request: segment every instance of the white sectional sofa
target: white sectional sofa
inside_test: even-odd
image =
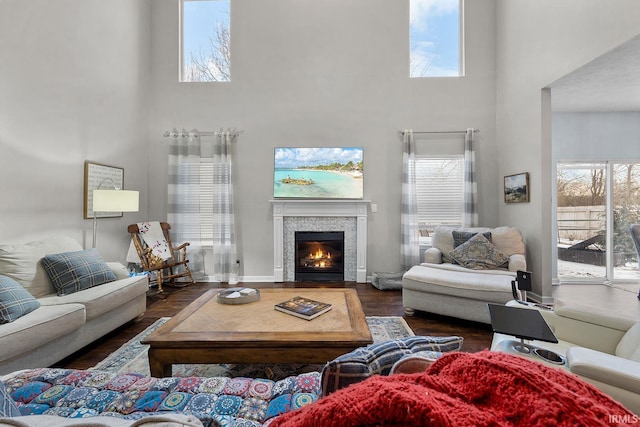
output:
[[[552,310],[542,309],[531,304],[524,305],[511,301],[507,305],[523,309],[538,310],[554,332],[560,342],[554,343],[538,341],[525,341],[528,345],[553,351],[562,357],[564,363],[560,365],[554,364],[550,365],[572,372],[617,400],[634,413],[640,415],[640,323],[638,319],[611,312],[605,308],[601,310],[591,307],[583,307],[557,302]],[[551,364],[534,354],[524,355],[513,350],[513,342],[518,340],[512,336],[495,333],[492,341],[491,350],[505,352],[531,358],[546,364]]]
[[[0,324],[0,375],[26,368],[47,367],[71,354],[123,324],[142,315],[146,309],[146,295],[148,288],[148,278],[144,276],[130,277],[125,267],[118,263],[106,263],[118,280],[59,296],[41,263],[42,258],[46,255],[82,251],[82,246],[71,238],[60,236],[22,244],[0,245],[0,275],[7,277],[20,284],[39,302],[40,307],[8,323]]]
[[[504,304],[513,298],[511,282],[516,276],[518,270],[526,270],[525,247],[521,234],[517,228],[509,227],[485,228],[458,228],[441,226],[436,228],[432,237],[432,247],[425,251],[424,262],[411,268],[403,275],[402,282],[403,304],[407,315],[412,315],[418,310],[480,322],[489,324],[490,320],[487,303]],[[469,249],[469,258],[475,258],[466,264],[476,268],[469,268],[453,262],[452,253],[458,255],[466,245]],[[483,237],[469,237],[479,233],[486,237],[490,234],[490,245],[479,243],[481,250],[474,250],[474,244]],[[492,266],[499,257],[505,263],[498,266]],[[491,260],[476,259],[487,254]],[[487,246],[494,248],[498,251],[491,250],[487,253]],[[461,243],[456,248],[455,243]],[[467,241],[462,242],[466,236]]]

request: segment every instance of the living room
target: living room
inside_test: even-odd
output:
[[[552,171],[548,123],[543,118],[544,87],[637,35],[632,2],[618,1],[604,5],[567,2],[560,4],[481,1],[465,4],[465,74],[464,78],[408,79],[407,74],[408,4],[367,3],[365,16],[358,5],[298,5],[283,1],[275,8],[251,1],[235,4],[231,18],[234,37],[233,81],[220,84],[178,83],[178,6],[174,1],[47,4],[5,1],[1,4],[2,34],[2,174],[7,185],[0,234],[4,242],[42,233],[64,232],[90,247],[93,222],[82,217],[84,162],[88,160],[124,168],[124,188],[140,191],[140,212],[99,221],[99,248],[105,259],[124,261],[128,246],[127,224],[166,218],[166,131],[175,128],[207,130],[241,128],[234,155],[236,219],[241,277],[263,280],[272,276],[271,176],[273,172],[273,148],[279,146],[364,146],[367,166],[364,197],[377,205],[378,211],[369,215],[367,272],[400,270],[399,246],[401,147],[398,131],[407,127],[421,132],[478,128],[477,159],[479,223],[486,226],[509,225],[519,228],[525,236],[529,265],[534,277],[533,293],[543,299],[551,297],[551,206],[547,196]],[[504,204],[501,193],[503,176],[529,171],[531,191],[530,203]]]
[[[556,161],[552,131],[553,83],[637,36],[640,4],[632,0],[596,1],[473,0],[464,3],[464,76],[409,79],[409,1],[370,0],[317,2],[244,0],[233,2],[231,17],[232,38],[232,80],[224,83],[179,83],[179,0],[46,1],[42,0],[0,0],[0,176],[4,184],[0,243],[25,242],[47,235],[67,234],[89,249],[92,244],[93,220],[82,217],[85,160],[124,169],[124,189],[140,191],[140,211],[99,220],[97,246],[104,259],[125,262],[130,240],[126,227],[136,222],[167,219],[167,140],[163,133],[175,129],[210,131],[234,128],[242,131],[234,146],[233,158],[239,276],[244,283],[273,281],[273,155],[275,147],[359,146],[365,150],[364,198],[377,206],[377,212],[368,211],[366,274],[400,271],[402,146],[399,131],[408,128],[419,132],[479,129],[476,148],[479,225],[491,227],[507,225],[520,229],[527,245],[527,267],[533,274],[532,297],[541,302],[554,301],[553,208],[551,197]],[[530,202],[506,205],[503,199],[503,176],[529,172]],[[611,158],[640,159],[639,144],[615,141],[589,141],[595,147],[612,149]]]

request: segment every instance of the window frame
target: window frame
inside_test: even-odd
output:
[[[416,199],[418,211],[418,226],[420,234],[420,243],[422,246],[430,244],[430,235],[435,227],[441,225],[445,225],[457,227],[461,227],[463,222],[464,198],[464,154],[415,154],[415,161],[416,185]],[[429,203],[424,199],[430,197],[426,194],[421,196],[420,186],[420,182],[427,173],[426,171],[422,174],[418,173],[422,162],[435,161],[448,161],[456,161],[457,175],[458,180],[454,184],[459,186],[457,194],[457,202],[452,202],[458,205],[457,213],[458,217],[458,221],[453,221],[435,222],[431,223],[422,219],[427,215],[421,212],[422,203]],[[442,215],[442,218],[448,217],[453,219],[453,215]],[[453,211],[450,207],[447,211]],[[429,167],[424,164],[423,167]]]
[[[553,285],[578,284],[605,284],[609,285],[613,283],[623,284],[628,283],[637,283],[638,278],[626,278],[616,277],[615,252],[616,241],[614,241],[615,235],[614,213],[615,207],[614,195],[615,166],[632,164],[640,167],[640,159],[628,159],[620,160],[610,159],[602,160],[556,160],[554,167],[554,180],[552,204],[552,232],[554,237],[552,251],[553,260],[552,269]],[[559,277],[559,261],[557,239],[560,231],[558,225],[558,173],[564,169],[582,169],[586,170],[601,169],[605,170],[605,192],[604,211],[605,217],[604,221],[605,227],[605,258],[604,275],[590,278],[565,276]]]
[[[184,18],[185,18],[184,6],[185,2],[218,2],[223,1],[229,4],[229,51],[231,48],[231,24],[232,0],[179,0],[178,5],[178,13],[179,19],[178,26],[179,30],[178,57],[178,83],[227,83],[231,82],[231,64],[229,64],[229,80],[214,80],[198,81],[186,80],[185,75],[185,69],[187,64],[185,62],[185,38],[184,34],[185,28]]]
[[[437,78],[449,78],[464,77],[466,72],[465,61],[465,51],[466,47],[465,42],[465,0],[458,0],[458,61],[457,74],[453,75],[413,75],[412,68],[412,59],[413,55],[412,42],[412,33],[411,29],[412,23],[411,18],[411,3],[413,0],[409,0],[408,36],[409,42],[408,47],[409,58],[408,65],[409,65],[408,74],[410,79]]]

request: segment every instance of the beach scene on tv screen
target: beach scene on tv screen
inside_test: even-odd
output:
[[[363,198],[363,148],[345,148],[275,148],[274,177],[274,198],[335,198],[358,199]]]

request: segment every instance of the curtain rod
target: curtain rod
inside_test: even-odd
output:
[[[417,134],[457,134],[462,133],[466,134],[467,130],[461,130],[457,131],[415,131],[412,133]],[[474,134],[475,133],[479,133],[481,131],[478,129],[473,129]],[[398,132],[401,133],[399,134],[404,135],[406,131],[402,130]]]
[[[170,137],[173,135],[171,134],[185,135],[191,133],[196,133],[200,136],[215,136],[219,133],[225,131],[221,129],[220,131],[190,131],[192,132],[182,131],[179,132],[175,131],[165,131],[163,135],[165,137]],[[227,131],[231,132],[233,136],[238,136],[244,131],[240,130],[232,130],[230,129]]]

